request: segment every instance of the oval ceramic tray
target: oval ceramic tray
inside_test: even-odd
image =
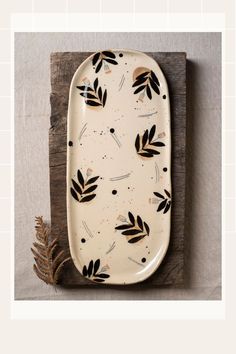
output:
[[[67,182],[67,214],[70,251],[75,265],[81,274],[92,281],[107,284],[130,284],[145,280],[157,269],[164,257],[168,247],[170,234],[171,196],[170,158],[171,150],[169,94],[165,78],[159,66],[152,58],[141,52],[129,50],[106,50],[94,54],[86,59],[75,72],[70,89],[68,115]]]

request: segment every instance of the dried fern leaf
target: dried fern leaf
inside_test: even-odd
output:
[[[36,233],[36,237],[39,242],[34,242],[33,244],[34,248],[30,248],[34,256],[35,264],[33,265],[33,269],[36,275],[43,281],[47,284],[55,285],[58,281],[61,270],[63,265],[72,258],[65,256],[64,250],[59,250],[58,240],[57,236],[52,238],[49,227],[44,222],[42,216],[35,218],[36,225],[35,226]],[[58,251],[55,250],[58,249]]]

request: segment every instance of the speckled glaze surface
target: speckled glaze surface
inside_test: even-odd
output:
[[[171,203],[171,139],[169,95],[166,80],[159,66],[152,58],[141,52],[126,50],[109,49],[94,54],[87,58],[76,71],[71,82],[68,113],[67,182],[67,214],[70,251],[75,265],[81,274],[91,280],[103,284],[129,284],[143,281],[156,271],[164,257],[168,248],[170,233]]]

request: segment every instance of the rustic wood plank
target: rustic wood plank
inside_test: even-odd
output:
[[[186,125],[186,54],[179,52],[173,53],[146,53],[155,59],[159,64],[165,75],[168,82],[171,104],[172,156],[172,175],[173,201],[171,227],[171,235],[170,244],[166,255],[161,265],[153,275],[141,284],[125,286],[138,289],[153,286],[170,286],[175,287],[184,285],[184,234],[185,212],[185,157],[186,139],[185,135]],[[51,216],[51,221],[52,233],[59,237],[61,248],[68,250],[69,246],[68,241],[66,213],[66,182],[67,118],[68,98],[70,83],[74,73],[78,66],[92,53],[62,52],[64,53],[51,53],[51,118],[50,116],[51,127],[49,133],[49,156],[50,178]],[[91,282],[80,275],[71,261],[65,267],[62,276],[61,285],[68,287],[78,286],[95,287],[101,287],[101,285]],[[109,287],[116,287],[118,286],[105,285]]]

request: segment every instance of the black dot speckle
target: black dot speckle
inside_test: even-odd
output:
[[[123,57],[123,54],[121,53],[120,52],[119,57]]]
[[[146,258],[142,258],[141,262],[142,260],[142,263],[144,263],[146,262]]]
[[[73,142],[71,141],[70,140],[68,144],[70,147],[73,146]]]
[[[167,172],[168,169],[165,167],[163,169],[164,172]]]
[[[112,190],[112,194],[115,195],[117,194],[117,190]]]
[[[162,98],[165,99],[166,99],[166,95],[163,95]]]
[[[82,243],[85,243],[86,241],[83,237],[81,240]]]
[[[110,131],[112,134],[116,131],[115,130],[114,128],[111,128]]]

